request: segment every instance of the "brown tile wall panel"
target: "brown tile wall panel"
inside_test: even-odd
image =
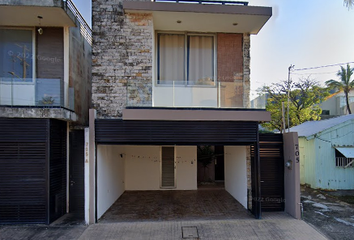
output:
[[[219,95],[220,103],[221,107],[244,107],[243,104],[244,89],[243,82],[243,34],[233,34],[219,33],[217,36],[217,67],[218,83],[220,87]]]
[[[243,71],[243,51],[242,47],[243,41],[243,34],[234,34],[218,33],[217,38],[217,68],[218,78],[219,82],[235,82],[235,80],[241,80],[242,83],[243,75],[242,77]]]
[[[64,51],[63,32],[63,28],[52,28],[46,27],[48,28],[43,28],[43,34],[41,35],[37,34],[36,39],[37,37],[37,44],[36,48],[37,54],[36,56],[37,78],[45,78],[43,79],[50,78],[48,79],[55,78],[59,78],[63,80],[64,76]]]

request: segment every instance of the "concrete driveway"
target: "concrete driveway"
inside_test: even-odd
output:
[[[327,192],[312,189],[303,187],[302,186],[301,191],[302,196],[301,198],[303,205],[304,213],[303,219],[307,222],[311,224],[324,234],[330,239],[339,240],[354,239],[354,205],[343,202],[332,196]]]

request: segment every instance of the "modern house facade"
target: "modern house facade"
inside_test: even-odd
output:
[[[270,120],[270,113],[262,110],[250,108],[250,34],[257,34],[272,15],[272,8],[249,6],[247,2],[184,2],[130,1],[112,0],[108,1],[94,0],[92,4],[93,36],[92,100],[93,108],[90,112],[90,127],[86,129],[85,186],[85,215],[87,224],[96,222],[125,191],[170,190],[198,190],[197,146],[214,146],[223,152],[223,179],[226,189],[244,208],[252,211],[256,218],[261,218],[261,200],[260,153],[258,123]],[[284,166],[281,162],[280,169],[284,172]],[[280,182],[284,184],[284,178],[280,178]],[[282,192],[285,186],[280,185]]]
[[[345,95],[343,91],[339,91],[327,97],[325,101],[321,102],[319,106],[321,107],[322,111],[321,118],[323,119],[327,119],[333,117],[337,117],[339,116],[348,114],[346,103],[346,99]],[[354,92],[353,90],[349,92],[349,102],[351,110],[353,111],[354,107]]]
[[[83,196],[83,144],[75,144],[84,141],[84,127],[88,125],[88,112],[91,100],[91,30],[83,19],[73,3],[69,0],[33,1],[16,1],[0,0],[0,7],[0,169],[0,224],[27,223],[50,223],[69,211],[83,212],[84,201]]]
[[[300,167],[300,176],[301,184],[306,184],[315,189],[338,190],[352,190],[354,185],[354,161],[354,135],[352,134],[354,130],[354,115],[351,114],[325,120],[318,121],[306,122],[290,129],[291,131],[298,132],[301,162]]]

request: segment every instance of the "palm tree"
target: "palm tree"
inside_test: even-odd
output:
[[[351,114],[351,112],[349,102],[349,93],[354,87],[354,80],[351,80],[351,78],[354,73],[354,69],[353,67],[352,69],[348,63],[346,69],[342,66],[340,71],[338,71],[337,75],[340,79],[340,81],[332,80],[330,80],[326,81],[326,85],[332,88],[335,88],[339,90],[339,91],[343,91],[345,93],[347,109],[349,114]]]
[[[354,5],[354,0],[344,0],[344,5],[349,9],[353,7]]]

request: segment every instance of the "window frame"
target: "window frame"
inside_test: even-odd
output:
[[[182,87],[200,87],[213,88],[217,86],[217,33],[205,33],[191,32],[169,31],[156,31],[155,34],[155,57],[156,61],[155,66],[155,73],[154,85],[157,87],[163,87],[174,86],[174,84],[163,84],[159,83],[160,67],[159,69],[160,63],[160,59],[159,55],[160,51],[159,44],[159,34],[169,34],[184,35],[184,77],[183,84],[179,84],[175,86]],[[213,84],[207,85],[189,84],[188,73],[188,68],[189,62],[188,53],[189,47],[188,40],[188,36],[211,36],[213,39],[213,49],[212,47],[213,55]]]
[[[345,168],[348,164],[349,163],[353,161],[353,158],[348,158],[346,157],[342,154],[336,149],[335,150],[335,167],[340,168]],[[352,168],[354,167],[354,163],[352,163],[346,168]]]
[[[0,30],[30,30],[32,33],[32,73],[32,81],[27,81],[29,82],[23,81],[16,81],[16,84],[21,84],[25,85],[27,84],[31,84],[35,83],[36,77],[36,62],[37,58],[36,53],[36,31],[35,27],[0,27]],[[4,82],[10,82],[3,79],[1,80],[4,84]]]

